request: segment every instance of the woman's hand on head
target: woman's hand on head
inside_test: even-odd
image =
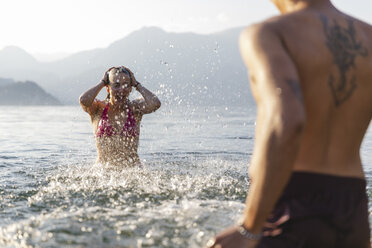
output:
[[[129,72],[131,80],[131,85],[132,87],[136,87],[138,84],[138,83],[135,78],[134,73],[128,68],[124,66],[123,67]]]
[[[112,67],[107,70],[105,72],[101,80],[101,81],[106,87],[109,83],[109,73],[111,69],[115,68],[116,67]]]

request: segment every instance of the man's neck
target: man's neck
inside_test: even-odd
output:
[[[284,14],[301,10],[308,8],[318,8],[331,7],[333,6],[330,0],[303,0],[291,1],[287,0],[289,1],[284,1],[282,2],[282,6],[278,6],[279,9],[282,14]]]

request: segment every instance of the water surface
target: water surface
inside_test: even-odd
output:
[[[236,222],[241,215],[249,183],[247,169],[253,146],[255,112],[253,108],[202,107],[171,110],[164,108],[153,114],[144,117],[142,124],[139,154],[145,167],[120,169],[95,164],[95,143],[88,115],[78,107],[1,107],[0,112],[0,247],[202,247],[208,239],[224,228]],[[372,197],[372,131],[370,127],[361,152],[367,177],[370,202]]]

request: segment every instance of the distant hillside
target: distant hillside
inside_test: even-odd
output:
[[[35,83],[30,81],[22,82],[15,82],[10,79],[0,79],[0,105],[61,105],[61,103],[55,98],[46,92]]]
[[[77,53],[56,62],[42,63],[32,59],[24,50],[12,47],[0,51],[0,76],[14,78],[18,80],[30,80],[35,81],[46,90],[68,104],[78,104],[78,98],[81,93],[99,82],[105,70],[112,66],[127,65],[135,74],[136,78],[151,90],[156,91],[164,105],[247,105],[253,102],[249,89],[247,72],[239,54],[238,39],[241,28],[237,28],[209,35],[202,35],[191,33],[170,33],[158,28],[148,27],[134,32],[120,40],[116,41],[106,48],[90,50]]]
[[[0,78],[0,87],[15,83],[15,81],[11,79],[5,78]]]

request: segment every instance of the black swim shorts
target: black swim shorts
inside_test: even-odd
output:
[[[289,211],[290,219],[281,226],[283,233],[274,237],[265,237],[259,242],[258,248],[275,248],[273,247],[294,248],[370,248],[370,231],[368,217],[368,200],[366,192],[366,181],[362,179],[346,177],[340,177],[321,174],[298,172],[294,172],[282,195],[278,201],[272,213],[274,217],[268,221],[273,222],[281,217],[284,213]]]

